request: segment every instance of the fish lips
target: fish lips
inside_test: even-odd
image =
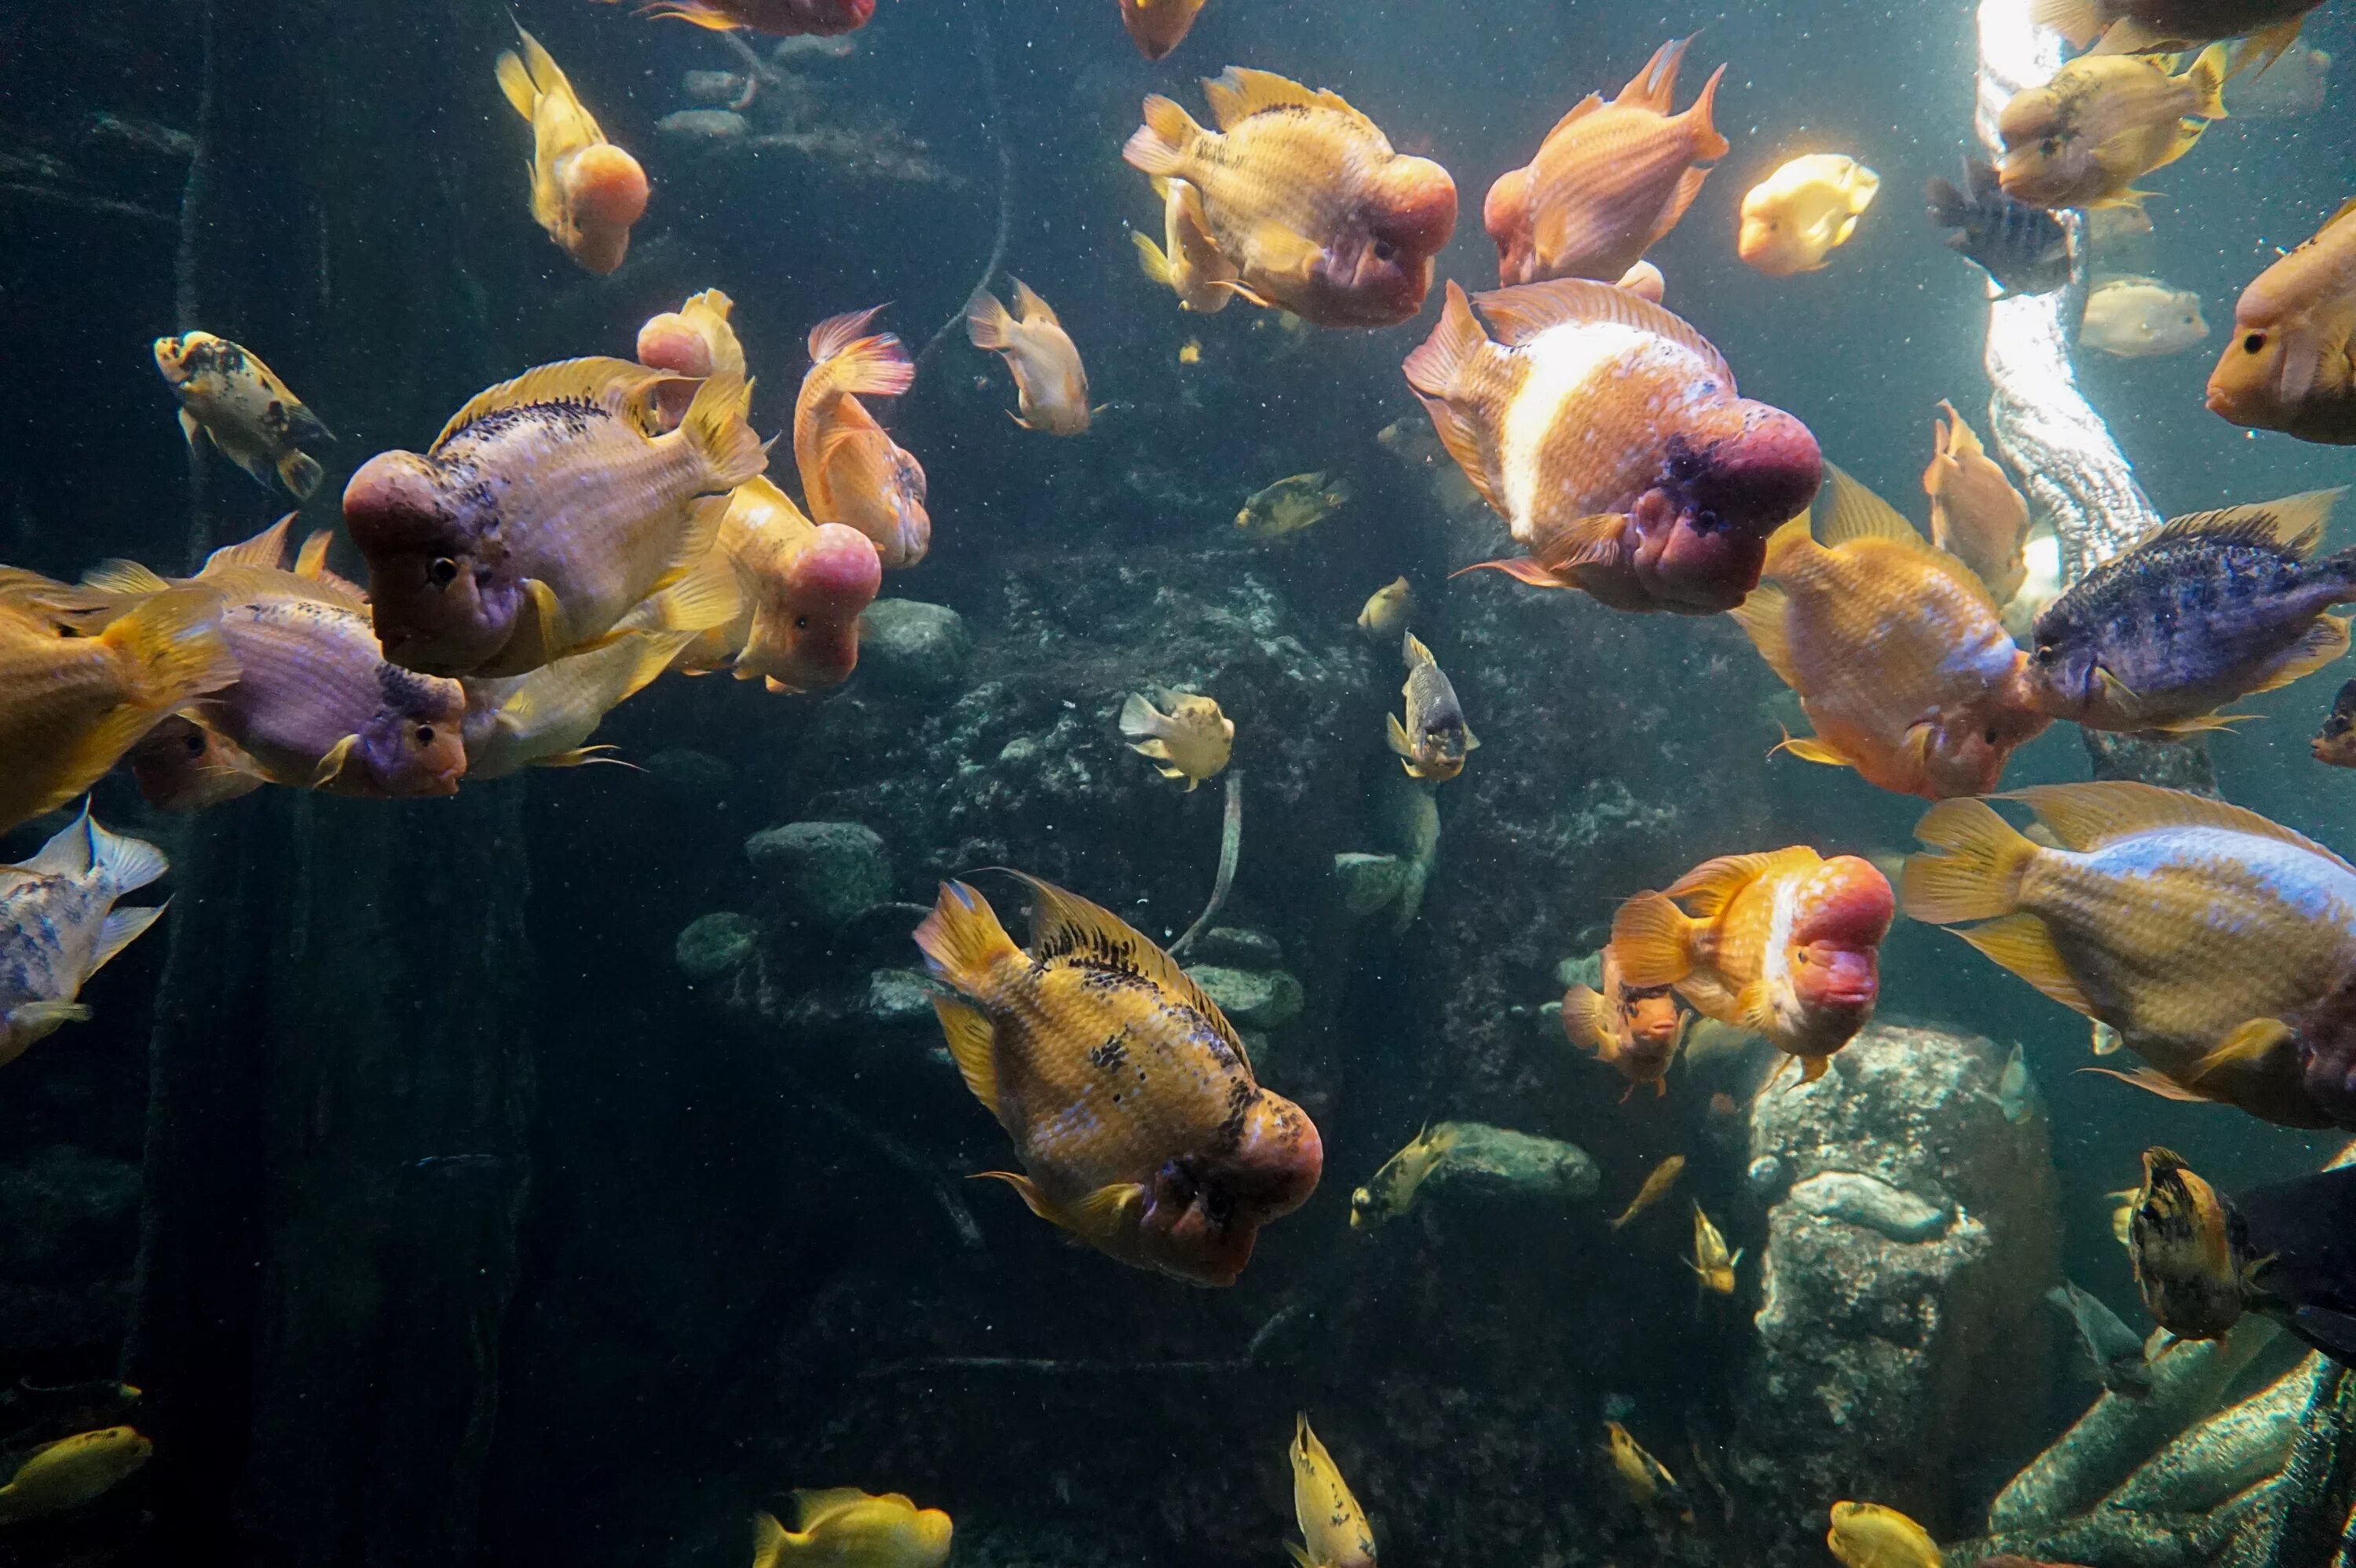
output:
[[[474,673],[500,650],[511,635],[521,601],[518,588],[498,581],[476,558],[470,535],[445,506],[438,475],[427,460],[409,452],[382,453],[363,464],[348,484],[342,503],[348,529],[369,565],[368,588],[374,626],[388,661],[422,673],[455,676]]]

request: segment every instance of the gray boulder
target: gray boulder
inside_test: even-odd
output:
[[[1306,998],[1299,980],[1282,970],[1245,970],[1210,964],[1189,967],[1186,972],[1234,1024],[1264,1029],[1275,1028],[1301,1015]]]
[[[919,696],[949,692],[961,688],[973,642],[959,613],[947,607],[913,600],[884,599],[874,602],[861,617],[860,672],[863,677],[890,689]]]
[[[797,912],[830,929],[845,925],[873,907],[890,901],[893,886],[890,862],[882,837],[857,822],[797,822],[759,832],[746,840],[745,850],[756,870],[776,881]]]
[[[1591,1157],[1576,1145],[1475,1122],[1454,1122],[1455,1142],[1425,1180],[1419,1193],[1450,1202],[1541,1201],[1566,1205],[1592,1199],[1600,1189],[1600,1174]]]
[[[704,982],[732,970],[753,952],[760,934],[755,922],[744,915],[728,911],[701,915],[680,931],[675,944],[674,955],[678,966],[692,981]]]

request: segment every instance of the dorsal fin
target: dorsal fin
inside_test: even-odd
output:
[[[1323,109],[1344,114],[1378,139],[1382,134],[1373,123],[1333,91],[1314,90],[1277,73],[1230,66],[1217,78],[1205,80],[1204,88],[1217,128],[1225,133],[1250,116],[1272,109],[1290,107]]]
[[[2169,520],[2144,542],[2197,538],[2219,543],[2244,543],[2281,548],[2308,559],[2320,544],[2327,521],[2345,488],[2301,493],[2273,501],[2197,513]]]
[[[475,421],[495,411],[534,404],[577,402],[596,403],[646,433],[652,434],[652,391],[662,383],[687,379],[625,359],[609,357],[587,357],[542,365],[476,395],[447,422],[432,445],[436,451]]]
[[[1669,39],[1656,50],[1644,66],[1624,87],[1614,101],[1621,106],[1649,109],[1666,115],[1673,106],[1675,86],[1683,59],[1692,38],[1688,37]]]
[[[2356,868],[2322,846],[2254,812],[2211,797],[2130,781],[2101,781],[2077,784],[2033,786],[2009,792],[2001,797],[2026,802],[2065,848],[2083,853],[2132,835],[2167,827],[2207,827],[2265,837],[2304,848],[2355,874]]]
[[[369,608],[364,595],[339,592],[337,585],[299,576],[281,569],[236,564],[209,567],[203,576],[203,585],[216,589],[228,600],[238,602],[265,598],[314,603],[364,615]]]
[[[102,561],[84,573],[80,587],[110,594],[150,594],[167,591],[171,585],[166,580],[142,563],[123,559],[111,559]]]
[[[1930,542],[1891,505],[1845,470],[1826,462],[1825,487],[1811,513],[1817,541],[1831,549],[1858,539],[1880,539],[1931,549]]]
[[[1647,332],[1677,343],[1705,360],[1713,371],[1725,377],[1727,392],[1733,391],[1733,376],[1717,349],[1696,328],[1661,306],[1614,285],[1585,280],[1565,279],[1487,292],[1472,296],[1472,302],[1495,341],[1516,348],[1551,327],[1571,323],[1612,323]]]
[[[1060,321],[1053,307],[1020,279],[1010,278],[1013,295],[1013,310],[1017,317],[1025,323],[1041,322],[1060,325]]]
[[[1722,856],[1696,866],[1664,891],[1668,898],[1685,903],[1695,920],[1714,920],[1742,890],[1762,880],[1815,859],[1813,851],[1798,847],[1777,851]]]
[[[1218,1008],[1168,954],[1108,911],[1028,873],[1012,871],[1035,896],[1030,947],[1033,957],[1044,962],[1077,954],[1089,961],[1138,975],[1168,992],[1207,1019],[1248,1069],[1248,1055],[1234,1029]]]
[[[1599,93],[1590,92],[1565,112],[1548,133],[1549,138],[1602,107],[1605,101]]]
[[[280,567],[284,559],[284,546],[288,532],[296,514],[289,513],[254,537],[240,543],[222,547],[211,552],[198,575],[203,576],[217,567],[247,566],[273,570]]]

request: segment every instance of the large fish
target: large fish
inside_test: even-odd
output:
[[[2207,382],[2208,409],[2238,426],[2282,431],[2300,440],[2328,444],[2356,444],[2356,198],[2350,199],[2315,235],[2273,263],[2245,288],[2236,304],[2233,337]]]
[[[547,49],[518,25],[521,53],[504,51],[496,61],[498,83],[512,108],[531,126],[534,142],[530,203],[532,219],[584,269],[602,276],[618,269],[626,254],[631,226],[643,215],[650,191],[643,169],[631,155],[609,142]]]
[[[91,1009],[76,1000],[83,985],[161,916],[162,906],[115,911],[118,899],[159,879],[168,869],[165,856],[152,845],[106,831],[85,810],[80,818],[52,837],[35,857],[20,864],[0,867],[0,1066],[13,1061],[35,1043],[68,1022],[87,1020]]]
[[[2030,19],[2061,32],[2076,48],[2093,47],[2097,54],[2183,51],[2226,39],[2250,37],[2253,48],[2233,62],[2236,73],[2255,63],[2261,71],[2296,40],[2305,17],[2320,5],[2322,0],[2031,0]]]
[[[2046,208],[2132,205],[2144,194],[2133,189],[2136,179],[2184,155],[2197,144],[2208,123],[2226,115],[2220,93],[2228,68],[2224,47],[2214,45],[2180,75],[2171,75],[2165,62],[2127,55],[2088,55],[2069,61],[2047,83],[2018,92],[2004,107],[1997,121],[2005,152],[2000,167],[2000,186],[2008,197]]]

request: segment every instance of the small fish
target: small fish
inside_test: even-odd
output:
[[[1693,104],[1681,114],[1672,112],[1676,78],[1690,38],[1665,42],[1612,102],[1592,92],[1569,111],[1548,133],[1530,165],[1509,171],[1492,185],[1483,205],[1483,226],[1498,248],[1500,284],[1508,286],[1570,277],[1610,283],[1623,276],[1679,221],[1697,196],[1712,163],[1727,154],[1730,145],[1711,123],[1725,66],[1715,70]]]
[[[1108,912],[1037,879],[1016,873],[1035,898],[1031,950],[1016,947],[987,902],[971,887],[949,882],[915,936],[933,977],[948,988],[933,1004],[967,1085],[1012,1137],[1025,1171],[987,1173],[1014,1188],[1033,1211],[1115,1260],[1201,1285],[1232,1285],[1249,1259],[1259,1228],[1305,1203],[1322,1173],[1323,1140],[1301,1107],[1258,1084],[1241,1041],[1216,1006],[1167,954]]]
[[[1697,1201],[1693,1206],[1694,1256],[1687,1262],[1705,1291],[1726,1296],[1733,1295],[1736,1285],[1736,1268],[1743,1253],[1742,1248],[1729,1252],[1722,1235]]]
[[[746,363],[742,345],[729,321],[734,303],[725,293],[713,287],[686,299],[679,311],[659,313],[642,325],[636,341],[636,357],[641,364],[700,380],[719,373],[746,376]]]
[[[162,720],[124,757],[144,800],[159,810],[177,813],[206,810],[259,790],[267,783],[252,760],[222,736],[179,713]]]
[[[2237,426],[2281,431],[2306,442],[2343,445],[2356,443],[2356,365],[2351,358],[2351,339],[2356,339],[2356,198],[2351,198],[2312,237],[2271,265],[2244,289],[2235,307],[2233,336],[2207,382],[2207,408]]]
[[[789,1531],[766,1512],[755,1514],[755,1568],[939,1568],[949,1557],[954,1533],[951,1517],[937,1509],[920,1509],[904,1494],[873,1496],[854,1488],[795,1491],[796,1528]]]
[[[2067,1280],[2046,1293],[2046,1300],[2072,1318],[2080,1344],[2104,1388],[2125,1398],[2141,1400],[2151,1393],[2152,1375],[2146,1359],[2143,1339],[2119,1318],[2104,1303]]]
[[[1297,1414],[1295,1436],[1290,1448],[1296,1522],[1304,1539],[1302,1543],[1287,1542],[1287,1550],[1299,1568],[1376,1568],[1376,1548],[1366,1517],[1329,1454],[1302,1414]]]
[[[179,423],[192,447],[201,432],[218,450],[267,488],[275,476],[297,500],[308,500],[325,477],[320,464],[301,449],[334,442],[332,433],[261,359],[239,345],[203,332],[155,338],[152,352],[159,371],[179,402]]]
[[[1607,1457],[1627,1499],[1641,1511],[1659,1510],[1680,1515],[1685,1522],[1691,1523],[1694,1516],[1674,1475],[1635,1440],[1618,1420],[1606,1420]]]
[[[1610,1228],[1616,1232],[1666,1197],[1684,1170],[1687,1162],[1682,1155],[1673,1155],[1665,1159],[1649,1172],[1638,1193],[1622,1212],[1610,1222]]]
[[[1426,646],[1409,632],[1404,634],[1403,656],[1408,677],[1402,688],[1406,720],[1387,714],[1388,744],[1409,777],[1443,783],[1461,774],[1468,754],[1480,744],[1468,727],[1453,688]]]
[[[1940,402],[1945,419],[1934,421],[1934,453],[1922,481],[1931,503],[1932,542],[1959,559],[1979,577],[1998,606],[2011,602],[2029,575],[2025,553],[2030,525],[2028,503],[1949,401]]]
[[[159,879],[169,869],[163,854],[150,844],[108,832],[85,809],[80,818],[55,835],[31,860],[0,868],[0,1066],[68,1022],[86,1021],[92,1012],[75,999],[91,976],[147,929],[164,912],[161,906],[114,911],[118,899]]]
[[[534,220],[584,270],[602,276],[618,270],[627,251],[630,229],[644,213],[650,190],[643,169],[633,156],[606,139],[595,120],[582,104],[565,75],[537,38],[518,26],[522,52],[504,51],[497,60],[498,81],[512,108],[533,128],[530,209]]]
[[[626,360],[588,357],[543,366],[477,395],[455,415],[425,454],[396,450],[374,456],[354,475],[342,500],[348,534],[368,561],[369,607],[388,660],[427,674],[495,677],[526,673],[598,640],[639,603],[675,582],[709,551],[726,507],[718,498],[766,468],[765,447],[744,420],[751,385],[724,372],[701,383],[677,430],[655,434],[657,394],[672,378]]]
[[[2080,344],[2119,357],[2155,357],[2179,353],[2204,341],[2209,330],[2197,295],[2147,277],[2114,278],[2094,288],[2087,298],[2078,337]]]
[[[1721,857],[1698,866],[1663,892],[1640,892],[1617,912],[1611,940],[1631,986],[1674,985],[1687,1002],[1705,1016],[1756,1031],[1799,1062],[1804,1083],[1822,1076],[1831,1057],[1870,1019],[1879,993],[1879,946],[1895,913],[1890,883],[1877,869],[1856,856],[1824,858],[1804,845],[1769,853]]]
[[[1013,280],[1015,305],[1013,313],[985,289],[978,293],[968,310],[969,338],[979,348],[1002,354],[1018,387],[1019,412],[1011,416],[1024,428],[1068,437],[1085,432],[1092,421],[1087,377],[1077,350],[1052,308],[1020,280]]]
[[[1533,586],[1580,589],[1615,609],[1703,614],[1731,609],[1755,586],[1769,534],[1804,508],[1822,479],[1821,455],[1814,436],[1790,413],[1737,396],[1733,375],[1717,349],[1684,321],[1632,293],[1602,283],[1565,280],[1467,297],[1451,281],[1440,323],[1402,367],[1447,450],[1527,553],[1527,559],[1488,563]]]
[[[115,1426],[72,1435],[37,1449],[18,1467],[8,1484],[0,1488],[0,1525],[20,1522],[80,1507],[113,1488],[140,1468],[154,1452],[151,1441],[131,1426]]]
[[[1123,147],[1124,161],[1146,175],[1183,180],[1200,193],[1207,234],[1237,272],[1234,290],[1251,304],[1281,309],[1315,325],[1376,328],[1408,320],[1420,309],[1432,278],[1434,259],[1454,232],[1458,191],[1444,168],[1428,159],[1398,155],[1381,130],[1335,92],[1313,91],[1277,74],[1232,67],[1204,85],[1217,130],[1205,130],[1177,102],[1157,94],[1143,101],[1143,123]]]
[[[1122,21],[1137,48],[1149,60],[1159,61],[1172,53],[1187,36],[1206,0],[1119,0]]]
[[[1203,362],[1203,348],[1199,339],[1190,338],[1181,346],[1176,356],[1181,366],[1197,366]]]
[[[1745,195],[1740,205],[1738,253],[1741,261],[1764,274],[1780,277],[1818,270],[1826,266],[1830,251],[1847,241],[1878,193],[1880,176],[1850,156],[1833,154],[1809,154],[1789,160]]]
[[[1879,1505],[1843,1500],[1832,1505],[1826,1543],[1842,1568],[1944,1568],[1944,1558],[1933,1539],[1917,1522],[1900,1511]]]
[[[1607,945],[1601,955],[1601,990],[1582,986],[1569,987],[1562,999],[1562,1025],[1569,1040],[1614,1068],[1628,1083],[1622,1102],[1640,1086],[1650,1083],[1658,1097],[1665,1096],[1665,1075],[1674,1060],[1691,1015],[1682,1012],[1671,987],[1633,988],[1624,984],[1616,955]]]
[[[1212,239],[1199,193],[1188,182],[1158,176],[1151,181],[1155,194],[1163,199],[1165,249],[1141,232],[1131,231],[1142,270],[1150,280],[1172,289],[1183,310],[1201,315],[1218,314],[1238,296],[1233,285],[1238,272]]]
[[[2112,1231],[2115,1240],[2124,1247],[2131,1246],[2132,1220],[2141,1193],[2138,1187],[2106,1193],[2113,1201],[2112,1219]]]
[[[2304,19],[2322,0],[2031,0],[2031,21],[2061,32],[2076,48],[2093,48],[2095,54],[2133,54],[2187,50],[2224,39],[2248,37],[2252,48],[2233,61],[2233,71],[2241,72],[2255,63],[2262,71],[2296,40]]]
[[[1365,1185],[1354,1190],[1349,1200],[1351,1229],[1368,1230],[1408,1213],[1413,1206],[1421,1185],[1455,1146],[1462,1133],[1459,1125],[1451,1121],[1427,1126],[1380,1167]]]
[[[1212,698],[1162,688],[1158,691],[1160,709],[1143,694],[1129,694],[1119,715],[1119,728],[1131,749],[1151,761],[1163,779],[1185,781],[1186,793],[1224,771],[1229,761],[1235,726]]]
[[[2133,189],[2136,179],[2184,155],[2197,144],[2208,123],[2226,116],[2220,91],[2228,73],[2229,51],[2221,43],[2207,49],[2180,75],[2171,75],[2167,62],[2129,55],[2087,55],[2068,61],[2047,83],[2017,93],[1999,112],[1997,129],[2006,151],[1999,169],[2002,190],[2013,198],[2050,208],[2128,205],[2145,194]]]
[[[1352,494],[1346,483],[1334,480],[1322,471],[1282,477],[1251,495],[1234,518],[1237,528],[1262,539],[1280,538],[1312,526],[1347,504]]]
[[[698,635],[691,631],[626,633],[596,648],[571,656],[520,677],[462,682],[468,705],[460,728],[469,779],[506,778],[530,766],[567,767],[602,760],[611,747],[584,745],[607,714],[669,669],[685,645]]]
[[[873,541],[886,570],[915,566],[927,552],[930,537],[926,475],[916,458],[894,443],[860,400],[863,397],[898,397],[914,385],[914,364],[896,336],[865,332],[880,307],[829,318],[813,328],[807,342],[812,361],[797,399],[793,434],[794,455],[812,521],[852,527]]]
[[[1402,635],[1412,621],[1415,606],[1408,579],[1403,574],[1370,595],[1355,623],[1362,635],[1377,643],[1387,643]]]
[[[1982,268],[1997,285],[2000,296],[2048,293],[2066,286],[2072,276],[2068,231],[2043,208],[2006,196],[1995,166],[1967,155],[1964,164],[1965,185],[1962,189],[1944,178],[1933,177],[1926,184],[1929,218],[1934,227],[1950,230],[1944,244]]]
[[[2331,605],[2356,601],[2356,549],[2318,560],[2316,552],[2340,490],[2175,518],[2127,552],[2095,566],[2036,618],[2028,669],[2028,700],[2042,711],[2094,729],[2172,735],[2221,728],[2232,720],[2216,710],[2243,696],[2276,689],[2338,659],[2350,645],[2349,621],[2325,613]]]
[[[2008,1122],[2018,1125],[2027,1120],[2032,1107],[2033,1084],[2026,1061],[2023,1047],[2017,1041],[2009,1051],[1998,1078],[1996,1094],[2000,1112]]]
[[[2236,1253],[2228,1209],[2214,1189],[2170,1149],[2154,1145],[2142,1153],[2144,1178],[2132,1204],[2127,1243],[2136,1285],[2146,1308],[2159,1326],[2179,1339],[2221,1339],[2246,1311],[2249,1258]]]
[[[2310,743],[2311,753],[2317,761],[2339,767],[2356,767],[2356,680],[2350,680],[2341,687],[2320,729]]]

